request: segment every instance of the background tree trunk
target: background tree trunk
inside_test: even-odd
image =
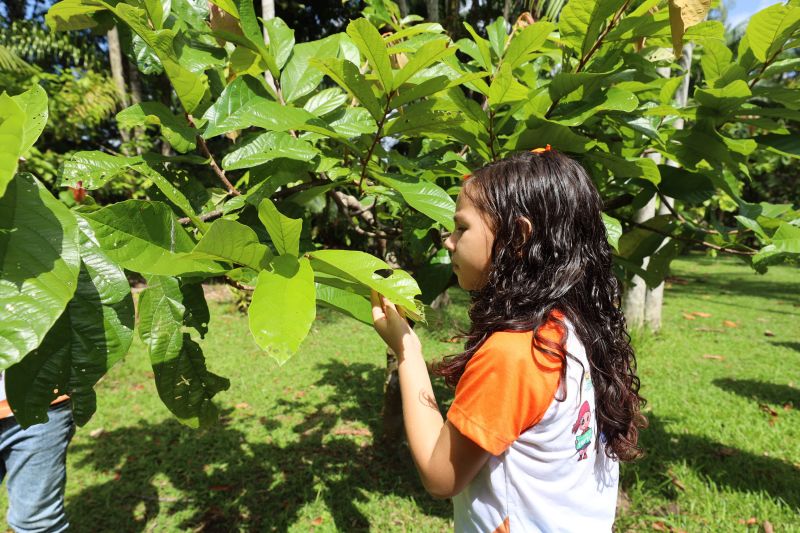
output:
[[[651,331],[656,332],[660,330],[662,322],[663,296],[664,284],[663,282],[656,287],[646,291],[645,300],[644,322]],[[685,107],[687,102],[690,83],[690,70],[694,46],[690,43],[684,46],[680,64],[684,71],[683,81],[676,92],[675,103],[678,108]],[[670,214],[669,206],[664,202],[674,202],[670,197],[663,197],[658,209],[658,215]],[[658,72],[667,78],[670,74],[669,67],[658,67]],[[684,129],[684,118],[678,118],[675,122],[675,129]],[[677,162],[668,159],[667,165],[678,167]],[[664,239],[659,249],[668,243],[670,239]]]
[[[398,0],[398,6],[402,17],[405,17],[409,15],[409,10],[408,1],[406,0]]]
[[[428,20],[432,22],[440,22],[439,4],[439,0],[425,0],[427,11],[428,16]]]
[[[112,79],[114,80],[122,108],[127,108],[129,103],[124,73],[123,61],[118,32],[116,26],[109,30],[107,34],[109,62],[111,67]],[[130,136],[129,131],[120,128],[120,135],[124,143],[130,142]]]
[[[644,319],[647,288],[644,280],[638,276],[634,276],[630,284],[626,289],[623,295],[623,310],[629,330],[641,328],[644,323]],[[656,199],[654,195],[648,203],[636,212],[634,216],[635,222],[642,223],[648,220],[654,216],[656,211]],[[648,267],[649,258],[645,258],[642,265],[643,270]]]

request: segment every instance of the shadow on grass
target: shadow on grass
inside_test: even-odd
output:
[[[787,348],[791,350],[793,350],[797,352],[800,352],[800,342],[774,342],[774,341],[770,343],[776,346]]]
[[[671,294],[691,297],[712,295],[716,296],[728,294],[746,296],[769,301],[769,307],[761,310],[783,314],[800,314],[800,283],[790,282],[781,282],[767,276],[758,276],[754,274],[747,276],[740,274],[715,274],[711,275],[683,274],[679,277],[686,283],[674,283],[669,290]],[[738,307],[742,304],[735,302],[724,302],[719,298],[715,298],[714,303]],[[784,305],[775,306],[778,301]]]
[[[371,493],[414,499],[424,514],[448,518],[452,516],[451,502],[433,500],[424,492],[409,454],[401,447],[384,446],[368,436],[381,434],[379,411],[384,370],[372,364],[345,364],[334,361],[321,364],[323,375],[315,386],[331,386],[332,392],[319,404],[292,400],[280,401],[278,419],[308,412],[304,420],[292,428],[298,440],[285,445],[247,441],[244,433],[234,428],[230,409],[223,413],[220,425],[204,430],[191,430],[172,420],[156,423],[143,422],[137,426],[110,431],[91,443],[73,445],[72,453],[86,453],[78,466],[117,473],[117,479],[88,487],[68,501],[68,512],[74,531],[143,531],[150,519],[181,513],[180,529],[202,531],[259,530],[285,531],[301,516],[304,506],[323,499],[339,531],[369,531],[370,521],[359,509],[359,504],[368,501]],[[181,493],[180,499],[159,496],[159,485],[167,481]],[[279,427],[279,423],[262,416],[258,421],[269,430]]]
[[[629,465],[623,471],[622,487],[627,488],[639,481],[652,488],[656,486],[665,498],[676,499],[679,484],[671,480],[670,467],[675,464],[684,462],[701,477],[708,480],[721,489],[726,487],[737,492],[765,493],[777,500],[781,500],[794,509],[800,510],[800,487],[797,467],[788,462],[729,447],[724,444],[701,436],[672,433],[665,428],[665,421],[651,413],[648,417],[650,426],[642,432],[640,442],[647,454],[644,459]]]
[[[714,385],[722,389],[748,398],[752,398],[760,402],[781,405],[785,404],[789,402],[796,406],[800,407],[800,390],[790,387],[786,385],[776,384],[753,380],[724,378],[711,381]]]

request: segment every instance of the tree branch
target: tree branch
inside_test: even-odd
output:
[[[204,138],[199,133],[196,137],[198,146],[205,157],[209,158],[209,164],[214,172],[225,185],[228,191],[228,193],[234,196],[242,195],[231,183],[227,178],[223,170],[218,166],[214,157],[211,153]],[[185,115],[189,123],[193,128],[196,127],[192,117],[188,114]]]
[[[698,244],[708,248],[734,255],[749,256],[756,255],[757,251],[752,249],[746,250],[740,250],[721,246],[702,240],[672,234],[668,232],[655,228],[650,227],[643,223],[639,223],[633,220],[626,218],[619,219],[633,226],[667,237],[692,244]]]
[[[198,216],[199,220],[206,221],[215,219],[223,215],[223,210],[215,210]],[[181,224],[185,225],[190,223],[191,219],[188,217],[183,217],[178,219]]]

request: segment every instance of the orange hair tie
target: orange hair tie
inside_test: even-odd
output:
[[[471,174],[469,173],[462,175],[462,180],[464,181],[468,180],[471,176]]]
[[[548,151],[551,151],[551,145],[549,144],[545,144],[547,145],[543,148],[536,148],[529,151],[532,153],[540,153]]]

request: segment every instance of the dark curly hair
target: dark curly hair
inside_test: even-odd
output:
[[[483,215],[495,234],[487,283],[479,290],[472,292],[472,304],[469,311],[472,327],[461,336],[467,338],[464,352],[446,358],[434,369],[451,387],[456,385],[473,355],[494,331],[534,331],[532,347],[562,360],[561,379],[565,380],[567,359],[576,359],[566,351],[566,334],[560,344],[548,341],[539,330],[549,321],[566,333],[565,324],[554,311],[560,311],[572,324],[586,351],[592,381],[596,391],[596,414],[600,430],[606,437],[606,454],[624,461],[636,459],[643,454],[637,443],[639,429],[648,424],[640,411],[646,401],[639,395],[640,381],[636,374],[636,362],[620,304],[620,286],[612,271],[612,256],[601,214],[602,204],[598,191],[580,164],[557,151],[550,150],[537,153],[517,153],[475,171],[462,188],[462,192]],[[527,235],[523,217],[532,223],[532,233]]]

